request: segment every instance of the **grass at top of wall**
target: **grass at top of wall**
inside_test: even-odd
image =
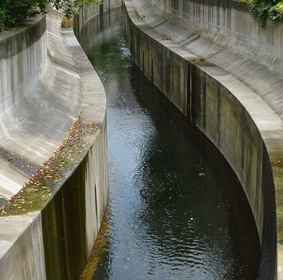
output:
[[[194,58],[189,60],[189,62],[197,62],[195,63],[202,62],[206,62],[206,59],[204,57],[200,56],[199,58]]]

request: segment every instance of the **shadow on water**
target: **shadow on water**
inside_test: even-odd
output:
[[[217,149],[146,79],[133,62],[124,37],[123,14],[121,9],[116,9],[100,18],[96,18],[87,25],[81,40],[81,44],[104,84],[107,93],[108,119],[109,185],[110,189],[106,222],[100,236],[98,244],[94,249],[94,258],[88,265],[91,269],[85,270],[82,279],[259,279],[260,246],[255,224],[247,199],[235,175]]]

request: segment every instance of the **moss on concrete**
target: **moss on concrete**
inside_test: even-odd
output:
[[[97,268],[97,267],[101,261],[100,257],[104,251],[107,243],[112,234],[112,229],[110,226],[110,218],[112,214],[109,206],[108,206],[105,211],[105,212],[102,224],[97,237],[95,245],[88,260],[88,262],[80,278],[80,280],[91,280]]]
[[[94,135],[97,129],[97,124],[82,125],[79,118],[70,129],[70,131],[58,149],[54,153],[25,184],[20,192],[14,196],[12,198],[5,206],[1,208],[1,215],[17,215],[24,214],[42,209],[46,203],[50,200],[50,198],[62,185],[84,157],[89,146],[85,139],[87,137]]]

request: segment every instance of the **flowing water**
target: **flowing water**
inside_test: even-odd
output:
[[[93,20],[87,25],[81,38],[81,44],[104,84],[107,95],[109,174],[109,198],[105,217],[97,244],[94,249],[91,258],[81,279],[248,279],[258,279],[259,275],[260,249],[258,237],[250,208],[237,178],[223,158],[209,141],[148,81],[134,64],[124,36],[123,9],[117,9]]]

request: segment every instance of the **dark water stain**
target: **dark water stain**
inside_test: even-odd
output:
[[[17,154],[7,150],[2,147],[0,147],[0,157],[5,160],[11,165],[18,169],[21,173],[29,177],[33,174],[38,170],[40,166],[32,162],[25,158],[18,155]]]
[[[108,119],[109,191],[108,211],[112,212],[107,221],[108,234],[104,235],[103,249],[95,256],[95,269],[84,272],[84,279],[255,279],[259,279],[260,246],[255,224],[248,202],[236,176],[218,150],[145,78],[133,62],[124,36],[123,15],[121,10],[117,9],[91,21],[84,30],[81,43],[104,84],[107,93]]]
[[[0,207],[5,206],[8,201],[9,200],[3,199],[5,198],[0,197]]]

